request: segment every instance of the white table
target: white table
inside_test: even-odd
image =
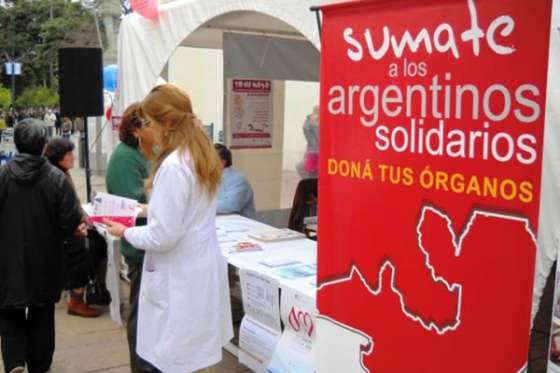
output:
[[[289,289],[294,292],[303,294],[314,300],[316,299],[316,282],[315,278],[306,277],[298,279],[287,279],[277,274],[278,268],[270,268],[260,262],[274,258],[284,258],[306,264],[317,264],[317,245],[315,241],[305,238],[269,243],[264,243],[250,238],[249,233],[262,232],[275,230],[275,228],[259,222],[236,215],[218,216],[216,224],[218,231],[218,238],[223,255],[227,258],[229,264],[239,269],[256,272],[264,277],[272,279],[277,283],[281,292]],[[263,247],[263,251],[230,252],[230,249],[238,242],[253,242]],[[239,357],[240,349],[236,346],[230,343],[224,347],[229,352]]]
[[[272,243],[261,243],[246,236],[249,232],[274,230],[274,228],[265,224],[237,215],[217,216],[217,226],[219,231],[228,231],[230,236],[235,236],[238,241],[249,241],[257,243],[263,247],[264,251],[259,251],[240,253],[229,253],[229,249],[236,241],[221,242],[220,247],[223,254],[231,265],[237,268],[256,271],[277,280],[281,287],[287,287],[298,291],[313,298],[316,298],[316,288],[309,284],[309,278],[290,280],[281,277],[275,274],[273,269],[260,264],[262,260],[277,256],[286,256],[305,264],[317,263],[317,249],[316,242],[306,238]],[[112,300],[110,307],[110,316],[118,325],[123,326],[120,310],[121,302],[123,298],[120,283],[120,265],[121,261],[120,248],[120,239],[112,236],[102,229],[98,229],[107,242],[108,256],[108,264],[106,281]],[[87,213],[87,206],[83,206]],[[236,231],[243,230],[243,232]]]
[[[263,251],[256,251],[240,253],[229,253],[229,249],[236,243],[232,241],[223,242],[219,236],[221,250],[223,254],[227,259],[228,263],[239,269],[246,269],[258,272],[279,282],[280,286],[291,288],[311,297],[316,299],[316,288],[309,284],[309,278],[293,280],[289,280],[279,276],[275,273],[275,269],[265,266],[259,262],[274,257],[286,257],[300,262],[303,264],[316,264],[317,260],[317,245],[315,241],[306,238],[269,243],[264,243],[247,237],[249,232],[255,232],[276,230],[275,228],[259,222],[237,215],[217,216],[217,225],[219,232],[229,231],[232,236],[236,236],[238,242],[243,241],[253,242],[263,247]],[[237,232],[241,229],[245,230],[241,232]]]

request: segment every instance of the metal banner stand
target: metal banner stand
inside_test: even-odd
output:
[[[89,142],[88,138],[89,132],[88,127],[87,116],[84,116],[83,120],[84,122],[84,138],[83,140],[84,150],[82,154],[84,155],[85,170],[86,174],[86,186],[87,200],[89,204],[91,201],[91,196],[92,192],[91,187],[91,172],[90,168],[89,149]]]

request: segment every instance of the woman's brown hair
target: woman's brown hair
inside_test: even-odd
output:
[[[139,114],[145,120],[153,120],[152,125],[161,132],[159,153],[155,157],[149,179],[146,184],[146,189],[152,189],[155,175],[166,157],[178,148],[182,152],[188,151],[192,159],[192,164],[199,183],[203,186],[210,196],[214,196],[221,181],[222,167],[217,153],[199,121],[193,113],[190,99],[184,91],[172,84],[165,84],[154,87],[140,104]]]
[[[119,137],[120,141],[131,147],[136,148],[140,145],[138,139],[135,135],[134,137],[134,133],[137,129],[141,128],[142,124],[138,115],[138,111],[140,106],[138,103],[134,103],[129,105],[123,114],[121,122],[119,126]]]

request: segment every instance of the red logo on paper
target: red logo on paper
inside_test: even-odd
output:
[[[293,305],[290,311],[288,320],[289,324],[294,331],[299,332],[302,330],[306,333],[308,337],[312,336],[314,329],[314,325],[312,316],[307,312],[302,311],[298,311]]]

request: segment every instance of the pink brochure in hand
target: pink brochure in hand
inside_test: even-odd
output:
[[[94,223],[102,223],[105,219],[117,222],[129,227],[135,226],[136,218],[139,212],[138,202],[134,200],[116,196],[105,193],[96,193],[92,202],[92,213],[88,218]]]

